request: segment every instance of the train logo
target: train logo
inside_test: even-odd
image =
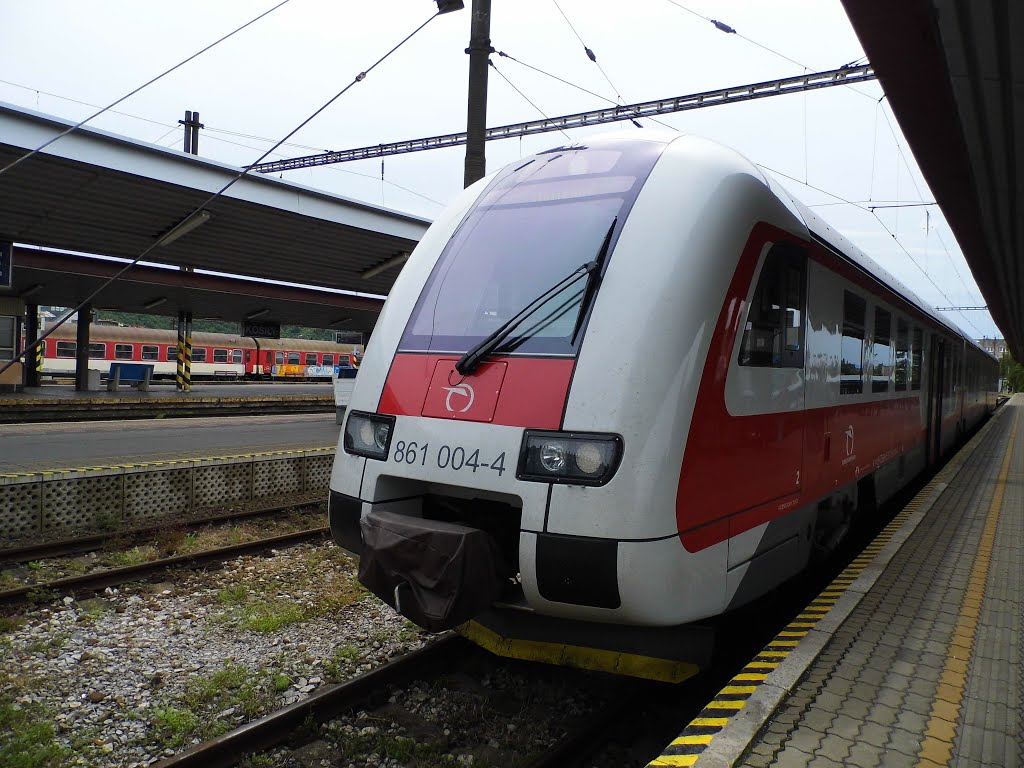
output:
[[[446,399],[445,406],[448,411],[454,413],[457,408],[453,408],[452,401],[453,395],[456,395],[468,398],[467,404],[456,412],[465,413],[472,407],[475,400],[475,392],[471,385],[467,383],[462,383],[452,387],[444,387],[443,389],[448,393]]]
[[[849,458],[853,453],[854,447],[854,429],[851,424],[845,432],[846,442],[846,454]]]

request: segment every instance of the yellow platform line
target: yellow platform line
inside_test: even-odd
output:
[[[959,614],[925,732],[925,736],[918,754],[918,768],[932,768],[949,765],[953,754],[953,746],[968,674],[980,611],[991,563],[992,551],[1000,517],[1015,444],[1020,413],[1019,409],[1015,415],[1009,442],[995,486],[986,521],[972,568],[971,575],[961,603]]]

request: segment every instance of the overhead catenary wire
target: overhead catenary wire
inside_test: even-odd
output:
[[[591,48],[587,46],[585,42],[568,17],[558,4],[557,0],[552,0],[552,2],[565,20],[574,34],[583,46],[586,55],[598,68],[602,75],[616,94],[619,103],[624,105],[625,101],[603,68],[597,60],[596,55]],[[643,127],[638,121],[632,120],[637,127]]]
[[[890,236],[918,269],[928,280],[935,289],[939,292],[949,305],[956,305],[948,296],[935,282],[929,274],[922,268],[920,264],[912,255],[895,234],[882,220],[873,209],[871,213]],[[979,335],[979,339],[982,334],[979,328],[962,312],[957,312]]]
[[[498,68],[493,61],[489,59],[488,62],[489,66],[511,87],[540,114],[546,119],[551,118],[542,110],[528,97],[506,76]],[[560,131],[570,142],[573,138],[564,130]]]
[[[760,48],[776,56],[784,59],[806,70],[811,70],[807,66],[759,42],[740,33],[732,27],[720,21],[711,18],[689,8],[674,0],[666,0],[671,4],[694,16],[710,23],[718,29],[729,34],[734,34],[739,38]]]
[[[774,49],[740,33],[734,28],[723,22],[711,18],[689,8],[674,0],[666,0],[671,4],[701,20],[708,22],[721,31],[731,34],[763,50],[787,61],[807,71],[813,71],[814,69]],[[846,85],[848,89],[859,95],[875,100],[876,97],[859,90],[851,85]],[[843,65],[843,67],[854,67],[855,63],[851,62]],[[861,57],[855,61],[867,61],[867,57]]]
[[[367,75],[394,53],[438,16],[442,15],[440,10],[425,21],[366,69],[358,73],[353,80],[301,122],[273,146],[262,154],[255,163],[242,168],[223,186],[204,200],[174,226],[179,227],[187,221],[201,214],[207,206],[222,195],[232,186],[252,171],[254,166],[262,161],[294,135],[311,122],[354,86],[365,79]],[[153,240],[142,252],[94,290],[74,308],[67,312],[42,334],[25,347],[21,353],[15,355],[0,368],[0,375],[23,358],[43,340],[64,324],[73,315],[89,304],[105,289],[135,266],[157,247],[167,233]]]
[[[955,304],[934,281],[931,277],[921,266],[899,239],[885,224],[874,210],[858,203],[847,199],[816,186],[804,182],[799,179],[760,163],[756,163],[757,166],[777,175],[784,177],[834,198],[842,204],[848,204],[871,214],[891,237],[910,260],[950,305]],[[980,331],[968,318],[964,318],[979,334]]]
[[[292,0],[281,0],[281,2],[227,34],[123,96],[79,122],[69,127],[63,131],[27,153],[19,157],[0,170],[0,175],[10,170],[60,139],[76,130],[95,118],[171,73],[238,33],[290,2]]]
[[[602,100],[614,105],[619,105],[620,103],[606,96],[597,93],[565,79],[523,61],[501,50],[495,52],[501,57],[510,59],[512,61],[538,73],[546,76]],[[680,130],[663,121],[648,117],[651,121],[677,132]]]
[[[910,178],[918,197],[921,197],[921,191],[916,178],[907,159],[900,141],[887,111],[882,103],[886,100],[884,94],[882,98],[878,100],[881,107],[881,111],[897,148],[900,159],[907,173]],[[968,295],[972,293],[959,271],[951,254],[943,239],[939,236],[939,240],[942,245],[947,258]]]

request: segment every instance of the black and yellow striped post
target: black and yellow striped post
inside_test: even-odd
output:
[[[191,313],[185,313],[185,323],[183,355],[183,391],[191,391],[191,372],[192,350],[192,330],[193,318]]]
[[[176,374],[175,379],[177,391],[184,391],[184,360],[185,338],[185,312],[179,312],[177,326],[176,363]]]
[[[26,364],[24,372],[24,385],[30,387],[40,386],[44,354],[44,342],[39,342],[34,348],[26,350]],[[27,343],[34,341],[40,334],[39,309],[38,305],[28,303],[26,307],[25,324],[25,335]]]

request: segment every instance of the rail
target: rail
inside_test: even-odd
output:
[[[175,567],[194,567],[230,559],[239,556],[297,544],[318,539],[325,539],[329,533],[329,527],[320,527],[259,540],[155,560],[150,562],[102,570],[94,573],[63,578],[47,582],[0,591],[0,605],[28,601],[36,594],[96,592],[105,588],[139,580]]]

